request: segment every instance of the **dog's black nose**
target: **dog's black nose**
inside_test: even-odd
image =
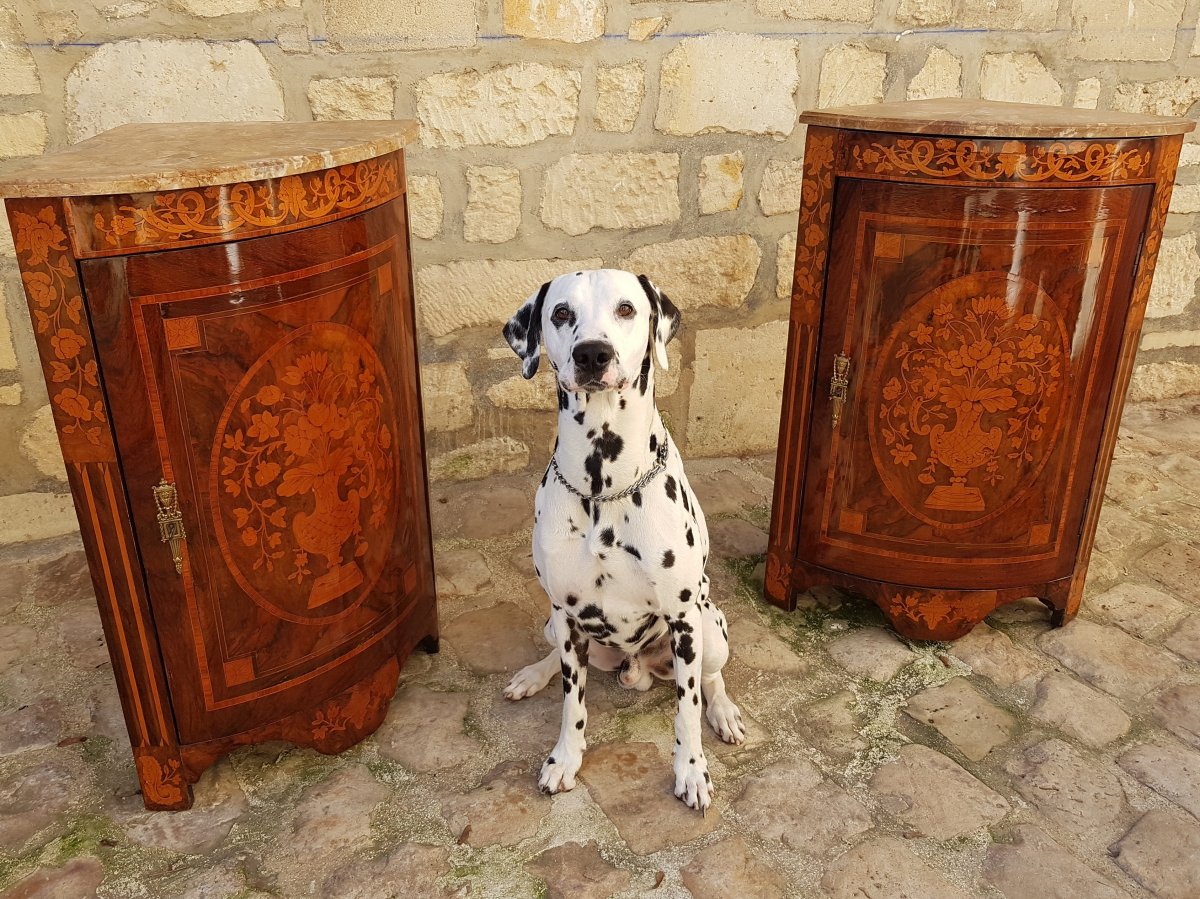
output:
[[[580,342],[573,348],[572,355],[578,373],[598,375],[602,373],[614,356],[614,348],[609,342],[601,340],[590,340]]]

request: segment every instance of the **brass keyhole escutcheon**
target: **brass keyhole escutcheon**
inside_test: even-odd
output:
[[[158,511],[156,517],[160,530],[162,542],[169,544],[176,571],[181,574],[183,565],[182,548],[186,535],[178,502],[176,487],[164,478],[152,490]]]
[[[849,373],[850,357],[840,353],[834,356],[833,369],[830,385],[830,396],[832,403],[831,413],[832,425],[836,428],[840,421],[849,386]]]

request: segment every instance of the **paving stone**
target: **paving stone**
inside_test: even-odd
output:
[[[51,824],[54,819],[69,808],[78,793],[77,779],[78,772],[62,760],[40,760],[27,770],[10,774],[0,784],[0,851],[15,856],[31,837]]]
[[[1010,760],[1005,767],[1015,780],[1017,792],[1052,821],[1076,832],[1085,832],[1094,828],[1104,829],[1118,818],[1125,806],[1125,795],[1118,779],[1109,769],[1098,767],[1061,740],[1050,739],[1029,748],[1021,755]]]
[[[1101,747],[1123,736],[1131,726],[1131,719],[1120,707],[1105,695],[1061,673],[1053,672],[1045,676],[1038,686],[1035,702],[1030,713],[1036,719],[1047,723],[1095,748]]]
[[[1039,647],[1095,686],[1121,699],[1136,702],[1177,676],[1177,662],[1160,650],[1128,635],[1118,628],[1096,624],[1082,619],[1077,619],[1064,627],[1051,630],[1042,635],[1037,642]]]
[[[1193,899],[1200,894],[1200,824],[1176,812],[1158,809],[1148,812],[1116,843],[1109,850],[1121,867],[1142,885],[1162,899]]]
[[[756,776],[747,778],[734,807],[743,826],[759,838],[817,857],[825,856],[872,827],[871,817],[862,805],[837,785],[824,779],[818,770],[806,760],[798,757],[775,763]]]
[[[880,795],[882,807],[925,835],[938,840],[948,840],[998,822],[1009,810],[1008,802],[947,757],[920,744],[911,744],[901,748],[898,759],[881,767],[871,779],[871,788]]]
[[[857,700],[853,693],[845,690],[815,702],[797,702],[788,710],[787,719],[793,731],[804,735],[804,739],[810,742],[827,755],[842,762],[848,761],[868,746],[862,734],[863,723],[856,711]]]
[[[787,674],[803,674],[810,668],[809,663],[799,657],[793,649],[772,631],[748,615],[729,623],[730,644],[732,657],[740,663],[756,671],[769,671]]]
[[[551,802],[537,791],[536,777],[523,762],[507,762],[498,766],[486,775],[478,788],[462,796],[450,796],[441,802],[442,814],[452,833],[461,834],[469,824],[470,830],[463,840],[475,849],[498,845],[513,846],[534,835],[550,809]]]
[[[709,526],[710,542],[713,551],[720,556],[726,558],[738,558],[765,554],[768,538],[766,532],[745,521],[734,518],[714,522]]]
[[[331,857],[347,852],[368,842],[370,838],[370,816],[375,807],[387,797],[389,789],[373,778],[366,767],[356,764],[350,764],[332,773],[323,781],[307,789],[301,799],[287,847],[299,857]]]
[[[534,695],[515,702],[499,697],[494,701],[493,716],[499,720],[502,730],[513,742],[519,752],[525,755],[532,754],[543,758],[554,745],[560,732],[562,712],[562,693],[558,678],[553,678],[547,688]],[[596,710],[592,702],[593,696],[588,696],[589,714],[594,722]],[[593,686],[589,678],[589,692]]]
[[[881,682],[885,682],[895,675],[898,671],[916,658],[916,654],[911,651],[892,634],[882,628],[868,627],[852,631],[830,642],[826,648],[833,659],[852,674]]]
[[[462,664],[475,673],[512,672],[539,659],[543,654],[535,645],[533,636],[534,628],[532,619],[515,604],[507,602],[465,613],[442,626],[441,635],[451,645]]]
[[[1009,712],[996,706],[969,684],[965,678],[954,678],[942,686],[930,688],[912,697],[905,708],[907,714],[916,720],[934,727],[969,759],[977,761],[986,756],[993,748],[1007,742],[1016,725],[1016,719]]]
[[[983,878],[1009,899],[1129,899],[1129,894],[1106,878],[1081,863],[1038,828],[1031,825],[1019,825],[1013,829],[1011,842],[994,844],[989,847],[983,866]]]
[[[704,817],[673,796],[674,776],[670,759],[662,755],[653,743],[605,743],[586,752],[580,775],[594,800],[616,827],[620,835],[634,854],[644,856],[668,847],[675,847],[715,830],[720,823],[721,815],[715,807],[710,807]]]
[[[526,578],[530,578],[535,577],[535,569],[532,557],[532,550],[531,545],[523,545],[511,554],[510,558],[510,562],[520,575]]]
[[[486,539],[505,536],[532,525],[533,505],[531,497],[521,490],[504,486],[466,490],[458,485],[453,487],[435,488],[431,514],[435,535],[457,535],[472,539]]]
[[[1193,614],[1184,620],[1163,642],[1164,646],[1179,655],[1193,662],[1200,664],[1200,614]]]
[[[1196,748],[1200,748],[1200,685],[1181,684],[1164,691],[1156,699],[1153,708],[1154,717],[1165,727],[1178,737]]]
[[[41,563],[32,581],[37,585],[29,598],[37,604],[58,606],[79,603],[96,604],[95,595],[85,554],[81,549],[68,552],[54,559]]]
[[[194,855],[209,853],[224,842],[234,824],[247,810],[247,801],[230,764],[223,763],[206,771],[194,788],[195,803],[191,809],[167,814],[159,812],[145,812],[140,796],[131,800],[140,810],[121,823],[128,839],[139,845]]]
[[[62,737],[64,710],[61,702],[55,697],[40,697],[15,711],[0,717],[0,757],[50,747],[57,743]]]
[[[62,867],[40,869],[27,877],[3,894],[3,899],[88,899],[97,895],[96,891],[104,876],[103,866],[99,860],[86,856],[73,859]]]
[[[63,607],[58,620],[58,631],[67,649],[67,658],[74,667],[89,670],[100,667],[108,663],[110,659],[97,606],[92,600]]]
[[[878,836],[851,849],[829,866],[820,883],[830,899],[969,899],[969,895],[922,862],[895,836]]]
[[[1163,584],[1176,596],[1196,598],[1199,596],[1196,574],[1200,569],[1200,546],[1178,541],[1170,541],[1142,556],[1137,565],[1139,569]]]
[[[689,483],[707,517],[713,518],[723,515],[735,515],[744,508],[765,502],[769,497],[769,489],[763,489],[747,478],[727,469],[716,469],[700,464],[689,463],[688,470]]]
[[[1200,754],[1172,741],[1162,740],[1135,747],[1127,751],[1117,761],[1122,768],[1155,791],[1200,819]]]
[[[525,870],[546,882],[546,899],[605,899],[628,888],[632,878],[629,873],[615,867],[604,858],[594,840],[586,843],[568,842],[546,850],[525,864]]]
[[[1145,544],[1155,539],[1155,531],[1149,524],[1134,517],[1114,502],[1103,505],[1097,528],[1095,546],[1097,550],[1107,553],[1122,553],[1140,544]]]
[[[1030,682],[1039,672],[1031,656],[1016,647],[1006,634],[982,622],[969,633],[952,643],[950,653],[971,667],[973,673],[987,678],[1000,685],[1011,686]]]
[[[36,651],[38,643],[38,633],[34,628],[20,624],[0,624],[0,674],[27,658]]]
[[[462,895],[460,891],[439,884],[437,880],[450,872],[449,850],[444,847],[404,842],[383,858],[368,859],[354,858],[334,871],[325,881],[322,895],[339,899],[441,899]]]
[[[756,899],[783,899],[786,885],[785,879],[768,864],[757,857],[741,837],[734,837],[712,845],[698,853],[680,872],[684,885],[695,899],[726,899],[752,896]]]
[[[473,549],[453,549],[435,553],[436,585],[438,595],[468,596],[475,595],[491,584],[491,573],[482,554]]]
[[[1171,596],[1150,586],[1125,582],[1117,585],[1099,596],[1091,598],[1087,604],[1090,609],[1134,636],[1145,637],[1178,621],[1189,610],[1187,606]]]
[[[414,684],[403,686],[393,699],[386,718],[374,737],[381,755],[415,771],[427,773],[460,766],[482,752],[478,742],[464,733],[464,721],[470,703],[469,694],[456,692],[439,692]]]

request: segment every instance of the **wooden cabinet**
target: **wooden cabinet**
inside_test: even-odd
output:
[[[404,185],[405,124],[126,126],[32,164],[2,184],[55,417],[147,806],[178,809],[190,805],[190,785],[217,757],[244,743],[280,738],[334,753],[354,744],[381,723],[402,662],[418,643],[436,650],[437,631]],[[163,182],[171,189],[139,190]]]
[[[1191,121],[1009,104],[943,99],[806,113],[808,128],[766,591],[773,603],[790,608],[797,592],[823,582],[862,592],[876,602],[899,632],[918,639],[960,637],[1001,603],[1036,595],[1052,608],[1056,625],[1075,616],[1079,603],[1182,140]]]

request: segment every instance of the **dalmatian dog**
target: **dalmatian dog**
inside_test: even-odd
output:
[[[675,680],[678,700],[673,767],[676,796],[702,813],[710,804],[714,790],[701,741],[701,709],[720,738],[733,744],[745,741],[740,711],[726,693],[721,673],[729,654],[726,619],[710,598],[705,568],[710,547],[705,519],[683,469],[681,458],[655,406],[653,357],[667,370],[666,346],[678,329],[681,314],[648,278],[615,269],[565,274],[545,284],[520,307],[502,332],[523,363],[525,379],[537,373],[543,346],[556,376],[559,414],[556,448],[536,495],[533,552],[535,571],[552,604],[544,635],[554,648],[545,658],[517,672],[503,693],[515,701],[540,691],[560,671],[564,695],[561,733],[539,776],[539,789],[551,793],[573,789],[585,747],[585,686],[589,662],[599,670],[618,670],[622,686],[647,690],[655,677]]]

